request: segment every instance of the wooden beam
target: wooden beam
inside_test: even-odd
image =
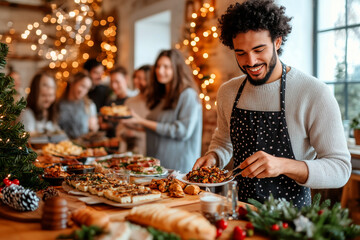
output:
[[[50,6],[48,5],[31,5],[27,4],[13,3],[6,1],[0,1],[0,5],[1,7],[5,7],[21,9],[29,10],[34,11],[41,11],[47,14],[52,12],[52,10]]]

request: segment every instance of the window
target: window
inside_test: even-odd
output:
[[[351,119],[360,112],[360,13],[360,0],[314,0],[315,21],[314,66],[314,74],[321,80],[329,85],[333,91],[340,107],[343,119]]]

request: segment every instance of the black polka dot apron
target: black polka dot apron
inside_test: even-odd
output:
[[[283,63],[282,68],[282,74],[280,88],[280,102],[281,110],[276,112],[266,111],[256,111],[241,109],[236,107],[244,87],[247,80],[245,79],[238,91],[232,110],[230,125],[230,135],[233,147],[233,155],[235,166],[239,165],[244,160],[258,151],[263,151],[274,156],[295,159],[292,148],[285,117],[285,99],[286,67]],[[277,177],[260,179],[256,178],[245,178],[240,176],[236,179],[238,182],[238,192],[239,200],[246,202],[250,197],[263,203],[272,194],[276,198],[284,198],[289,201],[292,201],[295,206],[299,208],[306,205],[310,205],[311,201],[310,189],[299,185],[292,179],[284,175],[281,175]]]

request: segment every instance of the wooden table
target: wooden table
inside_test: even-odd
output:
[[[59,234],[63,233],[67,234],[72,232],[77,226],[63,230],[52,231],[46,230],[42,230],[40,222],[22,222],[18,220],[10,220],[9,217],[2,215],[0,210],[0,240],[34,240],[32,239],[41,240],[55,239]],[[156,202],[156,204],[161,203],[171,207],[178,208],[192,212],[200,212],[200,203],[199,196],[194,196],[188,195],[184,198],[171,198],[163,194],[163,199]],[[100,211],[106,212],[110,217],[111,221],[122,221],[131,209],[118,208],[103,204],[97,204],[95,205],[88,205],[87,207]],[[235,226],[239,226],[245,229],[246,221],[238,220],[233,221],[229,221],[229,225],[222,235],[220,239],[230,239],[232,233]],[[72,209],[81,207],[85,207],[85,204],[73,197],[65,193],[61,193],[62,197],[64,197],[68,200],[69,206],[76,204]],[[261,236],[254,236],[245,239],[254,240],[264,240],[269,239]],[[4,209],[6,206],[0,204],[0,209]],[[245,203],[239,203],[242,205]]]

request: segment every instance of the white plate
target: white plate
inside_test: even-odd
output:
[[[150,203],[161,200],[162,198],[155,199],[146,201],[141,201],[134,203],[128,203],[124,204],[113,201],[110,200],[104,197],[100,197],[96,195],[94,195],[88,192],[83,192],[76,189],[75,189],[64,182],[63,182],[62,186],[64,190],[65,191],[69,194],[71,194],[79,196],[78,200],[84,202],[89,205],[102,203],[113,206],[118,207],[127,208],[131,208],[138,205]]]
[[[187,180],[186,174],[178,174],[176,178],[181,181],[187,184],[198,185],[196,186],[203,187],[215,187],[224,185],[232,181],[233,179],[231,178],[230,180],[218,183],[203,183],[191,182]]]
[[[167,174],[168,174],[168,169],[163,168],[163,172],[162,173],[150,174],[144,174],[146,173],[142,174],[130,173],[130,176],[137,177],[152,177],[163,176]]]

